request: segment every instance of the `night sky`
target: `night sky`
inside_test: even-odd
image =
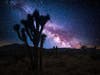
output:
[[[48,13],[50,15],[51,19],[51,20],[47,22],[45,28],[43,32],[47,35],[47,40],[46,38],[45,46],[46,48],[50,48],[57,45],[59,47],[80,48],[79,47],[83,46],[81,45],[90,45],[94,46],[95,45],[99,46],[100,44],[100,4],[99,0],[0,0],[0,45],[8,44],[13,43],[21,43],[21,42],[18,38],[16,33],[13,30],[14,23],[15,24],[20,23],[20,20],[26,17],[28,13],[32,13],[35,9],[37,9],[41,12],[39,13],[45,15]],[[31,40],[30,42],[28,38],[28,42],[31,46]]]

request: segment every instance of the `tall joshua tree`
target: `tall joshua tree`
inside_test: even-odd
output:
[[[39,58],[42,56],[39,57],[40,52],[41,53],[38,48],[39,47],[39,43],[41,43],[41,47],[43,48],[43,44],[46,36],[43,34],[42,33],[42,32],[47,21],[51,19],[50,18],[49,15],[40,15],[38,10],[36,10],[32,13],[34,14],[29,14],[28,13],[27,18],[28,19],[24,20],[25,19],[21,20],[21,24],[23,27],[22,29],[19,24],[14,25],[14,29],[16,32],[20,40],[22,40],[27,46],[28,48],[29,46],[27,42],[27,37],[29,37],[32,42],[34,46],[34,51],[32,51],[32,55],[33,54],[31,58],[32,58],[33,61],[33,57],[34,59],[34,63],[35,75],[40,75],[38,74],[39,72],[39,67],[38,62],[39,64],[40,60]],[[34,54],[34,57],[33,56]]]

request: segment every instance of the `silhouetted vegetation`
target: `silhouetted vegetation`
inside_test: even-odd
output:
[[[56,46],[55,45],[54,50],[55,55],[57,58],[58,52],[58,47]]]
[[[41,64],[42,62],[42,57],[41,59],[42,55],[42,51],[40,50],[42,50],[46,35],[44,34],[42,34],[42,32],[47,21],[51,19],[50,18],[49,15],[43,16],[45,15],[40,15],[38,10],[36,10],[32,13],[34,14],[29,14],[27,15],[27,19],[25,20],[21,20],[21,25],[23,25],[22,29],[19,24],[17,24],[14,26],[14,30],[15,30],[20,40],[21,40],[25,43],[28,48],[29,48],[29,46],[27,42],[27,37],[29,37],[32,42],[34,46],[34,51],[30,52],[32,53],[31,57],[32,63],[34,62],[33,67],[34,67],[35,73],[37,75],[39,75],[39,73],[41,69],[42,65],[41,67],[42,64]],[[39,66],[38,63],[40,62],[41,65]],[[41,49],[38,49],[39,46]],[[33,57],[34,59],[34,60],[33,62]],[[40,43],[40,47],[39,45]]]
[[[86,49],[87,48],[84,44],[81,48],[82,49]]]

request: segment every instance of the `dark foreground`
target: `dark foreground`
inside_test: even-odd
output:
[[[43,63],[44,71],[44,75],[100,75],[100,62],[99,60],[95,60],[91,59],[88,55],[72,55],[65,54],[57,56],[53,55],[44,55]],[[30,61],[28,57],[24,57],[20,59],[20,58],[18,59],[17,57],[17,59],[13,57],[2,57],[4,58],[0,59],[0,75],[32,75],[33,71],[32,72]]]
[[[44,53],[43,58],[43,66],[44,74],[42,75],[100,75],[100,61],[98,57],[98,59],[92,58],[90,54],[78,53],[71,53],[64,52],[56,54],[54,53]],[[0,58],[0,75],[33,75],[33,71],[31,65],[29,57],[27,55],[21,56],[20,55],[18,56],[10,55],[12,56],[8,55],[1,55]]]

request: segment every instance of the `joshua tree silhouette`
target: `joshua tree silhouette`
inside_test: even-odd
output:
[[[42,34],[42,32],[47,21],[50,20],[50,16],[48,14],[44,16],[45,15],[40,15],[38,10],[36,10],[32,13],[34,14],[29,14],[28,13],[27,18],[28,19],[24,20],[25,19],[21,20],[21,25],[22,23],[23,27],[22,29],[19,24],[14,25],[14,30],[16,31],[19,38],[21,40],[25,43],[28,48],[29,46],[27,42],[27,38],[28,36],[33,43],[34,47],[34,51],[32,52],[33,54],[31,58],[33,62],[33,57],[34,59],[34,66],[35,74],[38,75],[39,75],[39,68],[40,68],[42,67],[38,65],[39,61],[41,66],[42,60],[42,56],[41,58],[42,54],[41,55],[42,51],[38,49],[39,45],[40,42],[40,48],[43,48],[43,46],[46,36],[45,34]],[[33,56],[34,54],[34,58]]]

